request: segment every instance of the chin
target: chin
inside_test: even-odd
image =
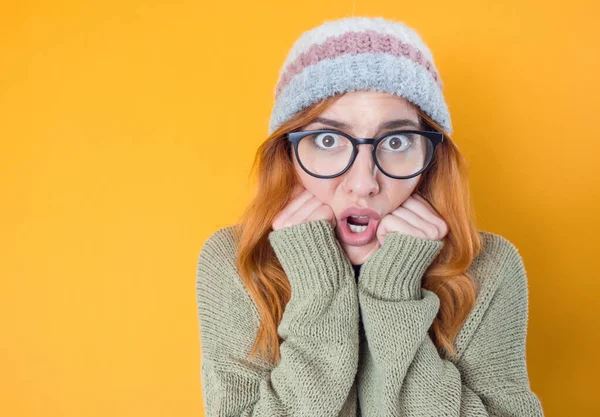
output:
[[[361,264],[365,262],[369,256],[374,247],[376,246],[377,242],[371,242],[367,244],[359,246],[348,245],[342,242],[340,242],[343,249],[352,264]]]

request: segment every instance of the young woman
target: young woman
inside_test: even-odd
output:
[[[466,161],[450,138],[452,126],[431,52],[416,32],[403,24],[381,18],[358,17],[329,21],[303,34],[293,46],[280,73],[268,137],[257,152],[258,191],[238,224],[215,231],[203,245],[197,264],[197,298],[201,338],[203,399],[207,416],[544,416],[540,400],[530,389],[525,350],[528,309],[528,288],[524,265],[516,247],[503,236],[476,229],[469,195]]]

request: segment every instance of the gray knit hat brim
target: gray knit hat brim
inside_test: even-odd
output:
[[[449,111],[443,96],[434,79],[417,64],[408,58],[379,53],[365,53],[351,56],[345,56],[324,60],[307,68],[295,77],[286,87],[276,101],[270,122],[269,134],[276,130],[280,125],[298,112],[325,98],[342,93],[361,90],[370,90],[386,92],[400,96],[417,105],[446,131],[451,134],[452,127]]]

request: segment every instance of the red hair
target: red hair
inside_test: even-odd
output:
[[[337,95],[321,101],[298,113],[273,132],[259,148],[254,161],[253,170],[257,169],[258,182],[255,196],[243,214],[235,230],[237,249],[236,264],[245,287],[255,304],[262,320],[249,357],[260,355],[275,364],[279,362],[280,356],[279,346],[282,341],[276,331],[291,294],[290,284],[268,240],[272,221],[291,199],[291,193],[298,180],[293,163],[290,145],[284,134],[309,123],[341,96]],[[437,146],[434,160],[431,166],[422,174],[416,190],[429,201],[448,225],[449,231],[444,240],[444,247],[424,274],[422,287],[436,293],[440,300],[440,309],[429,330],[430,335],[440,354],[450,357],[456,354],[453,341],[474,305],[478,288],[475,282],[466,271],[480,251],[482,243],[474,223],[474,215],[468,185],[467,162],[445,131],[415,105],[421,122],[444,133],[444,140]]]

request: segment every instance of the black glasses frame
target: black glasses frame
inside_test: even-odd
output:
[[[372,145],[372,156],[375,163],[379,170],[389,177],[396,179],[408,179],[417,176],[426,170],[430,165],[434,157],[437,145],[443,141],[443,133],[438,131],[410,130],[397,130],[389,132],[375,138],[355,138],[348,134],[334,129],[319,129],[312,130],[289,132],[286,134],[288,141],[293,144],[295,154],[299,164],[304,171],[310,175],[317,178],[328,179],[337,177],[344,174],[350,168],[354,162],[358,152],[357,145],[367,144]],[[376,156],[376,150],[379,143],[388,136],[405,133],[411,133],[423,135],[431,141],[433,148],[431,155],[426,162],[421,170],[409,176],[395,176],[388,173],[380,166]],[[303,165],[299,156],[298,147],[300,140],[309,135],[317,133],[333,133],[341,135],[345,137],[352,143],[353,147],[352,153],[348,164],[342,171],[337,174],[331,175],[318,175],[311,172]]]

